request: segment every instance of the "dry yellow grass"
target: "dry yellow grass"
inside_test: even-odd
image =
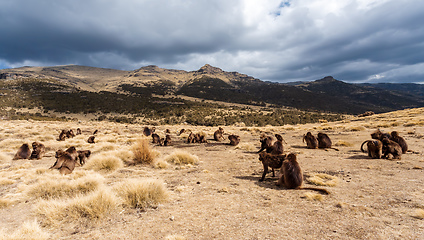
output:
[[[236,147],[235,145],[235,149],[239,149],[247,151],[257,151],[257,147],[252,143],[247,143],[241,142],[243,143],[239,143]]]
[[[114,155],[109,153],[110,152],[104,152],[99,154],[95,154],[89,158],[89,159],[84,167],[86,169],[90,169],[95,171],[106,172],[112,172],[123,167],[124,165],[122,160]]]
[[[13,201],[9,199],[0,199],[0,209],[5,208],[6,208],[14,203],[13,202]]]
[[[152,164],[157,155],[150,147],[147,139],[144,138],[139,140],[133,145],[132,150],[134,155],[134,159],[133,160],[134,164]]]
[[[337,185],[339,181],[339,179],[338,177],[322,173],[318,173],[314,174],[311,174],[312,176],[306,179],[308,183],[309,183],[320,186],[328,186],[333,187]]]
[[[45,226],[57,226],[63,223],[81,223],[85,224],[89,223],[93,223],[111,214],[116,211],[119,203],[119,201],[115,194],[106,188],[101,188],[96,191],[84,196],[78,196],[74,198],[61,200],[41,200],[35,207],[35,212],[36,214]]]
[[[57,177],[51,176],[41,179],[36,183],[28,187],[26,194],[31,197],[46,199],[50,199],[68,197],[74,197],[78,195],[85,194],[92,192],[96,190],[103,185],[104,179],[101,175],[94,173],[75,180],[60,176]]]
[[[312,201],[321,201],[323,200],[323,196],[320,194],[310,192],[306,192],[304,195],[304,199],[305,198]]]
[[[135,208],[143,208],[155,206],[168,200],[169,196],[169,193],[162,181],[154,179],[128,179],[126,181],[116,185],[114,189],[119,197],[123,200],[122,204],[126,207]]]
[[[353,146],[353,144],[349,142],[342,140],[340,140],[336,142],[335,145],[336,146],[351,147]]]
[[[411,215],[415,218],[420,219],[424,219],[424,209],[416,209],[414,213]]]
[[[186,238],[180,235],[169,235],[165,237],[165,240],[185,240]]]
[[[30,221],[24,222],[22,226],[18,229],[12,233],[7,233],[4,229],[0,229],[0,240],[45,240],[50,238],[50,234],[44,231],[39,225],[35,219],[34,221]]]
[[[168,162],[179,165],[190,164],[196,164],[199,162],[199,158],[197,156],[184,151],[178,150],[176,150],[169,155],[165,157],[165,160]]]

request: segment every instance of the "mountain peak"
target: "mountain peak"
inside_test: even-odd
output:
[[[211,74],[222,73],[223,71],[222,69],[215,67],[212,66],[208,64],[205,64],[204,66],[200,68],[197,72],[205,74]]]

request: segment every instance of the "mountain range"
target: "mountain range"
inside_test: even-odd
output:
[[[173,97],[184,96],[210,100],[263,106],[290,107],[302,110],[308,110],[350,114],[359,114],[368,111],[379,113],[408,108],[424,107],[424,86],[417,84],[352,84],[337,80],[330,76],[310,82],[278,83],[263,81],[247,75],[236,72],[227,72],[207,64],[195,71],[189,71],[159,68],[153,65],[140,68],[133,71],[128,71],[73,65],[46,67],[25,67],[0,70],[0,79],[4,81],[24,79],[31,79],[41,81],[52,80],[75,89],[95,93],[107,92],[131,95],[148,96],[169,96]]]

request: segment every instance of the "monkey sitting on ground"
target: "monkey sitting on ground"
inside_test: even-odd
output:
[[[393,141],[398,143],[401,147],[403,155],[404,154],[408,151],[408,146],[404,138],[398,135],[400,134],[396,131],[392,131],[391,133],[391,137],[389,139]]]
[[[267,136],[264,134],[263,134],[260,136],[261,148],[257,153],[259,153],[271,147],[272,146],[273,138],[271,136]]]
[[[296,158],[296,154],[290,153],[283,162],[281,167],[281,171],[279,171],[283,174],[281,175],[277,184],[277,186],[283,186],[287,188],[288,189],[294,189],[301,190],[301,189],[318,191],[324,194],[329,194],[329,192],[325,189],[321,188],[309,187],[302,187],[303,181],[303,174],[299,164],[298,163]]]
[[[30,157],[31,153],[31,151],[28,144],[27,143],[23,143],[19,148],[17,152],[14,156],[13,160],[24,159],[28,159]]]
[[[91,151],[89,150],[79,150],[78,152],[77,150],[78,158],[80,166],[83,166],[85,163],[87,158],[89,158],[91,154]]]
[[[284,140],[281,135],[277,134],[275,134],[276,139],[277,139],[271,147],[267,148],[266,152],[267,151],[269,153],[278,155],[279,154],[283,154],[283,142]]]
[[[281,168],[281,167],[286,156],[287,155],[276,155],[264,152],[260,152],[262,153],[259,153],[259,160],[262,162],[263,166],[263,172],[262,176],[259,181],[264,181],[265,177],[268,172],[268,168],[269,166],[272,170],[273,175],[271,176],[275,177],[275,169]]]
[[[401,159],[402,151],[402,150],[401,146],[397,143],[393,141],[388,139],[389,138],[384,138],[382,141],[383,146],[382,150],[383,154],[383,157],[389,159]]]
[[[158,134],[154,133],[151,134],[152,138],[152,143],[156,144],[160,144],[161,140]]]
[[[75,135],[72,129],[71,129],[67,131],[66,132],[66,138],[73,138]]]
[[[60,133],[58,138],[57,141],[64,141],[66,138],[66,131],[64,130],[62,130],[61,133]]]
[[[371,133],[371,138],[373,139],[377,139],[381,141],[385,138],[389,138],[389,140],[391,136],[390,134],[381,132],[380,129],[377,129],[375,132]]]
[[[223,136],[224,132],[223,128],[219,127],[219,129],[214,132],[214,140],[217,141],[221,141],[225,139]]]
[[[59,150],[56,153],[56,157],[57,159],[53,166],[49,168],[52,169],[58,169],[61,174],[71,174],[74,169],[77,163],[77,160],[78,154],[75,148],[75,147],[72,146],[65,151]]]
[[[89,143],[95,143],[95,142],[94,139],[95,141],[95,136],[90,136],[87,141]]]
[[[195,134],[191,133],[190,134],[187,139],[187,143],[207,143],[207,141],[204,135],[202,135],[198,133]]]
[[[382,156],[382,151],[383,145],[381,141],[377,139],[375,140],[368,140],[363,142],[361,146],[361,151],[365,153],[365,151],[363,148],[363,147],[366,142],[367,146],[368,156],[374,159],[380,159]]]
[[[163,145],[166,146],[170,146],[172,142],[171,137],[169,134],[167,134],[164,141],[163,140]]]
[[[324,149],[325,148],[329,148],[333,149],[337,151],[340,151],[336,148],[332,147],[332,142],[328,135],[324,133],[319,132],[317,136],[318,144],[318,148]]]
[[[307,144],[307,148],[310,149],[314,149],[318,148],[318,141],[316,137],[312,135],[312,133],[311,132],[307,132],[307,133],[303,138],[303,142],[307,141],[306,142]]]
[[[45,146],[41,143],[37,142],[33,142],[32,145],[33,151],[31,153],[30,159],[41,159],[43,156],[45,152]]]
[[[237,135],[231,134],[233,135],[229,135],[228,138],[230,141],[229,145],[235,146],[239,144],[240,140],[240,137]]]
[[[145,136],[149,136],[153,133],[155,132],[155,127],[152,127],[152,129],[150,129],[146,126],[145,128],[144,126],[143,133]]]
[[[81,135],[82,133],[81,129],[79,128],[77,128],[76,133],[76,135]]]

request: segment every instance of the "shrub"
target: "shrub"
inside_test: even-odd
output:
[[[155,206],[160,203],[164,202],[169,198],[169,193],[165,187],[163,182],[153,179],[129,179],[124,182],[117,185],[114,188],[117,193],[123,200],[123,205],[128,207],[135,208],[143,208]]]
[[[149,144],[147,139],[140,139],[133,145],[132,150],[134,154],[134,164],[149,164],[153,163],[154,159],[156,158],[157,154],[156,152],[150,149]]]
[[[165,160],[174,164],[180,165],[189,164],[196,164],[199,162],[199,158],[195,155],[193,155],[187,152],[179,150],[177,150],[165,157]]]

